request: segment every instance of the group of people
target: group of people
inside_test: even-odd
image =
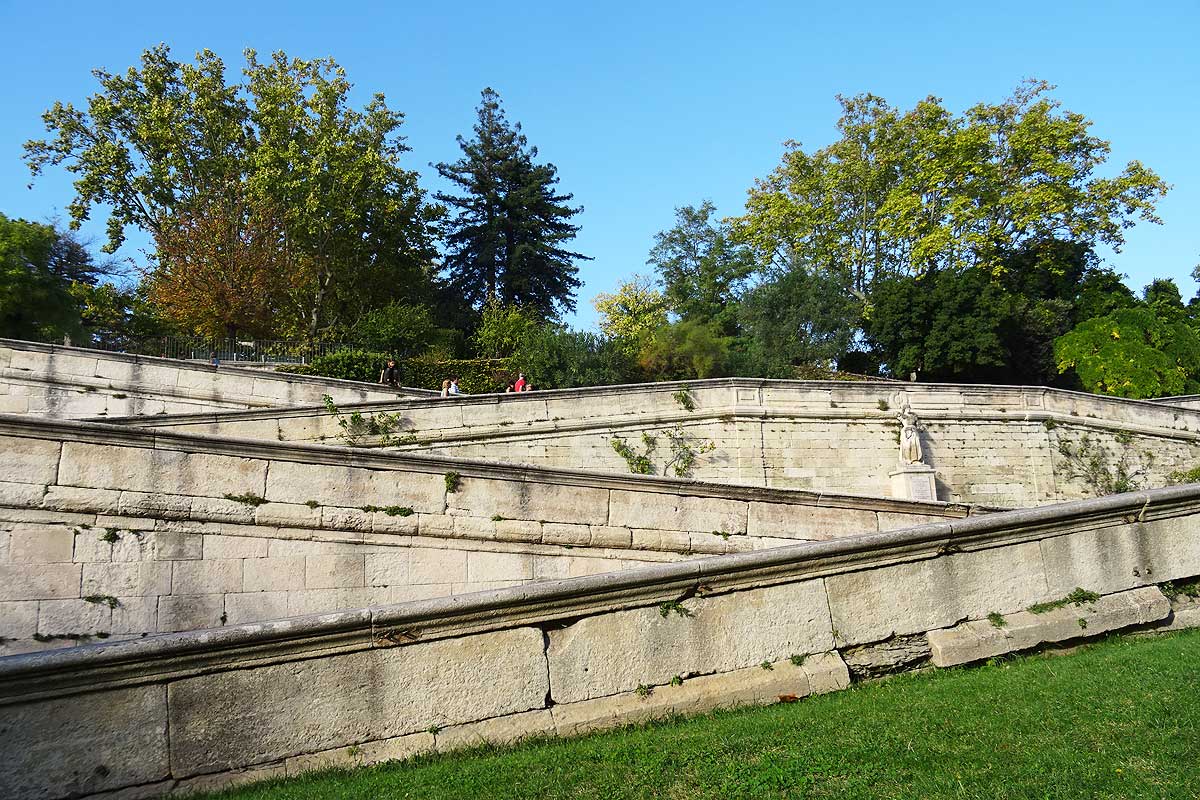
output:
[[[380,383],[397,388],[401,385],[401,375],[394,359],[389,359],[380,376]],[[508,383],[504,393],[522,392],[533,391],[533,386],[527,380],[523,373],[518,373],[517,380]],[[446,397],[463,394],[459,387],[459,376],[453,376],[442,381],[441,388],[441,396]]]

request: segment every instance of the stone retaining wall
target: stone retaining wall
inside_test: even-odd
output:
[[[27,414],[57,418],[114,417],[192,412],[207,409],[243,409],[320,404],[326,393],[342,404],[432,395],[437,393],[418,389],[392,390],[370,384],[269,372],[226,365],[218,367],[196,362],[133,355],[4,339],[0,339],[0,413]]]
[[[1121,461],[1146,486],[1166,485],[1171,472],[1188,470],[1200,462],[1200,410],[1041,388],[937,384],[853,383],[723,379],[719,380],[482,396],[344,407],[343,418],[353,413],[396,415],[398,436],[411,440],[400,449],[524,464],[628,472],[628,466],[611,445],[618,436],[636,451],[644,452],[643,433],[658,439],[653,461],[660,472],[666,465],[669,448],[664,432],[679,425],[695,446],[710,441],[713,451],[699,455],[693,473],[697,479],[887,497],[897,458],[897,410],[906,399],[919,416],[926,461],[937,470],[939,499],[1011,507],[1024,507],[1095,495],[1078,465],[1063,455],[1063,444],[1077,449],[1085,437],[1114,470]],[[341,441],[343,429],[323,407],[267,413],[245,412],[188,415],[123,423],[169,430],[285,441]]]
[[[897,528],[969,514],[968,506],[888,501],[746,487],[717,487],[676,480],[521,468],[330,447],[230,441],[84,423],[0,418],[0,655],[65,646],[99,637],[125,638],[482,590],[609,571],[703,554],[731,553]]]
[[[534,734],[570,734],[656,716],[747,703],[768,703],[846,687],[866,663],[880,668],[967,662],[1052,641],[1073,641],[1105,630],[1178,625],[1174,608],[1153,584],[1200,575],[1200,486],[1188,486],[990,515],[904,530],[647,567],[459,597],[0,658],[0,795],[13,798],[85,797],[120,789],[126,798],[155,796],[304,771],[325,765],[366,763]]]

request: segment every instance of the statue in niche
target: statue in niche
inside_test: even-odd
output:
[[[901,427],[899,443],[899,460],[902,465],[923,464],[923,453],[918,430],[918,417],[911,407],[906,393],[900,393],[899,400],[900,411],[898,417]]]

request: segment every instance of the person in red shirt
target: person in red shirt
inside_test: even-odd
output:
[[[527,382],[523,373],[519,373],[518,379],[514,385],[514,391],[519,392],[525,391],[525,389]]]

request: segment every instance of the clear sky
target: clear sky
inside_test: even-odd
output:
[[[352,2],[139,2],[37,3],[0,0],[0,120],[0,213],[41,221],[62,213],[71,196],[69,176],[56,170],[29,188],[20,144],[44,133],[39,114],[57,99],[80,103],[97,88],[90,69],[124,70],[154,43],[167,42],[182,60],[207,47],[221,55],[236,78],[244,47],[302,57],[332,56],[346,68],[359,102],[382,90],[390,106],[405,113],[410,167],[421,171],[426,189],[441,188],[429,163],[458,158],[455,134],[469,133],[481,89],[490,85],[501,94],[510,119],[521,122],[531,143],[560,169],[561,187],[586,208],[576,249],[596,259],[583,265],[575,326],[593,326],[592,298],[645,266],[654,233],[672,225],[674,207],[711,199],[723,215],[740,213],[747,188],[777,164],[786,138],[817,149],[835,137],[836,95],[872,92],[903,108],[932,93],[958,111],[980,101],[1001,101],[1025,76],[1050,80],[1064,106],[1094,120],[1093,132],[1112,142],[1111,172],[1133,158],[1144,162],[1175,187],[1160,206],[1164,226],[1140,225],[1129,232],[1125,250],[1105,257],[1138,290],[1153,277],[1175,277],[1186,299],[1196,291],[1189,272],[1200,259],[1200,168],[1196,142],[1200,121],[1200,1],[1139,3],[1073,2],[776,3]],[[101,238],[103,214],[97,213],[85,232]]]

